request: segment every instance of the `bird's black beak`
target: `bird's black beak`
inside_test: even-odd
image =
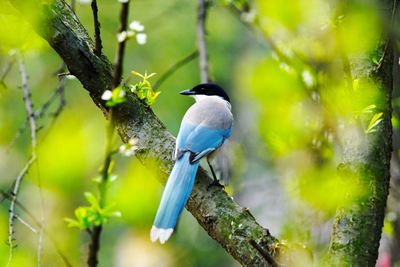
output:
[[[195,92],[191,90],[193,89],[186,89],[188,90],[181,91],[180,94],[183,95],[194,95],[195,93]]]

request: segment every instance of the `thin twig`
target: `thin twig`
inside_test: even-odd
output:
[[[30,89],[28,83],[28,78],[23,60],[21,55],[18,52],[17,55],[22,83],[22,88],[23,90],[25,107],[30,127],[31,137],[31,144],[32,152],[31,150],[32,158],[36,158],[36,147],[37,143],[36,138],[37,130],[37,126],[35,114],[33,110],[33,105],[31,100],[31,96]],[[41,216],[41,222],[42,220],[41,226],[39,230],[39,234],[37,255],[38,261],[38,267],[42,266],[41,265],[41,258],[43,247],[43,238],[44,216],[44,201],[41,188],[41,183],[39,171],[38,172],[38,185],[40,198]]]
[[[97,2],[96,0],[92,0],[91,5],[93,15],[94,25],[94,29],[95,45],[94,54],[98,56],[100,56],[102,52],[102,44],[100,28],[100,23],[98,19],[98,11]]]
[[[44,233],[49,239],[53,245],[55,249],[58,254],[62,259],[67,267],[72,267],[72,265],[61,249],[57,242],[50,232],[48,232],[44,227]],[[16,199],[15,204],[15,205],[19,207],[32,221],[34,225],[38,228],[40,228],[41,224],[37,218],[21,203],[17,200]],[[0,193],[2,198],[10,201],[12,200],[12,194],[4,191],[0,189]]]
[[[91,237],[91,241],[89,245],[89,250],[87,263],[89,267],[96,267],[98,263],[98,259],[97,255],[100,249],[100,238],[102,230],[102,225],[98,225],[100,226],[94,226],[92,230],[88,231],[88,232]]]
[[[40,203],[40,220],[41,222],[39,230],[38,246],[37,250],[38,266],[39,267],[41,266],[41,258],[43,249],[44,231],[45,222],[44,207],[44,199],[42,191],[42,183],[39,168],[39,161],[38,159],[36,164],[37,170],[37,174],[38,184]]]
[[[28,78],[23,60],[21,55],[18,52],[18,61],[21,78],[23,94],[23,99],[25,104],[25,108],[27,115],[28,121],[30,126],[31,138],[31,144],[32,152],[31,152],[33,157],[35,156],[36,144],[36,135],[37,129],[35,115],[33,109],[33,105],[31,100],[31,96],[30,89],[28,83]]]
[[[27,222],[20,217],[21,216],[15,215],[15,219],[16,219],[22,223],[24,225],[30,230],[34,233],[38,233],[38,230],[36,229]]]
[[[55,110],[51,115],[52,117],[52,121],[50,125],[54,124],[57,119],[66,105],[65,92],[65,84],[66,80],[65,76],[57,74],[59,81],[59,86],[53,92],[49,97],[38,109],[34,111],[34,113],[36,120],[41,119],[44,117],[47,111],[59,95],[60,100],[59,104]],[[24,124],[24,125],[19,128],[14,137],[9,144],[7,149],[10,150],[18,139],[25,131],[29,124],[29,120],[27,119]],[[65,66],[64,62],[62,66],[59,70],[61,73],[65,70]],[[37,132],[42,128],[38,127]]]
[[[101,172],[101,180],[99,184],[99,202],[100,208],[104,208],[106,201],[106,197],[108,180],[109,174],[108,172],[112,161],[113,149],[112,150],[114,127],[114,122],[112,116],[112,108],[109,113],[110,119],[107,128],[107,141],[104,161],[103,166]],[[87,263],[89,267],[96,267],[98,263],[98,253],[100,249],[100,239],[103,225],[99,225],[92,228],[93,229],[88,229],[88,232],[91,237],[91,241],[89,247]]]
[[[66,104],[65,94],[65,90],[66,76],[58,76],[59,80],[59,86],[56,91],[60,96],[60,101],[58,106],[56,110],[54,111],[53,116],[53,121],[59,116]],[[62,65],[63,67],[63,71],[65,71],[66,67],[65,63],[63,61]]]
[[[11,262],[13,254],[14,242],[14,227],[15,211],[15,207],[20,186],[23,178],[29,169],[29,168],[36,159],[37,158],[33,155],[30,159],[25,165],[18,175],[15,181],[14,187],[11,193],[11,201],[9,211],[9,232],[8,230],[9,256],[7,266],[9,266]]]
[[[115,60],[114,67],[113,87],[115,88],[116,87],[120,84],[123,70],[123,61],[126,44],[126,39],[118,43]],[[128,19],[129,11],[129,5],[130,1],[126,1],[128,2],[121,3],[121,7],[119,19],[119,28],[118,33],[121,33],[127,30]]]
[[[15,62],[15,56],[13,54],[10,56],[10,60],[3,68],[0,77],[0,84],[1,84],[5,85],[4,80],[12,68]]]
[[[23,97],[24,102],[28,120],[30,128],[31,138],[31,159],[17,178],[14,186],[13,193],[13,199],[10,205],[9,232],[10,253],[9,258],[9,263],[11,262],[12,256],[12,252],[13,244],[12,245],[14,229],[13,223],[16,216],[15,211],[15,203],[19,190],[20,185],[23,177],[28,170],[30,165],[36,160],[36,147],[37,143],[36,139],[37,129],[37,125],[35,115],[31,98],[31,94],[30,89],[28,83],[28,77],[23,59],[21,54],[18,51],[16,54],[18,62],[22,85]],[[38,266],[41,266],[41,257],[43,238],[43,229],[40,229],[39,233],[38,250]],[[40,178],[39,180],[39,187],[41,202],[41,209],[42,213],[41,217],[44,222],[43,209],[43,201],[40,184]]]
[[[162,74],[158,80],[154,83],[153,88],[155,90],[156,90],[172,75],[178,70],[182,67],[189,63],[193,60],[198,57],[199,53],[198,50],[196,50],[191,53],[172,65],[167,71]]]
[[[206,22],[207,12],[209,4],[208,0],[199,0],[198,5],[197,29],[197,37],[199,56],[200,79],[203,84],[209,82],[208,56],[206,40],[205,41],[206,33],[205,26]]]

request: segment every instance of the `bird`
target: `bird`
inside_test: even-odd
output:
[[[209,167],[213,176],[213,182],[208,185],[207,189],[213,186],[221,186],[218,181],[213,168],[210,162],[226,139],[230,137],[232,132],[233,118],[231,108],[230,99],[222,87],[216,84],[210,83],[202,83],[179,93],[186,96],[191,96],[195,99],[195,103],[189,108],[183,117],[177,137],[174,155],[175,163],[167,181],[150,233],[150,238],[153,243],[159,240],[162,245],[169,239],[173,232],[180,215],[192,191],[196,175],[201,159],[206,158]]]

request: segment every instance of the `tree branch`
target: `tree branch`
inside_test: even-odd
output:
[[[71,74],[75,75],[89,93],[95,103],[107,114],[108,110],[101,98],[101,94],[106,90],[112,90],[113,75],[111,64],[105,56],[96,56],[93,52],[93,42],[88,36],[86,31],[64,1],[42,1],[38,2],[33,0],[9,0],[31,23],[36,30],[54,49],[64,60]],[[202,168],[198,173],[195,185],[186,207],[212,238],[219,242],[222,247],[244,266],[270,266],[263,256],[249,243],[252,239],[259,245],[264,248],[271,257],[275,257],[277,239],[270,235],[269,231],[259,225],[247,209],[240,206],[222,189],[216,188],[207,191],[207,186],[211,179]],[[146,106],[134,94],[128,93],[126,102],[113,109],[116,126],[124,143],[133,138],[139,139],[138,145],[137,156],[142,163],[150,168],[157,167],[160,173],[160,180],[164,185],[173,164],[172,156],[175,143],[175,139],[166,129],[150,108]],[[39,20],[29,15],[31,6],[41,10],[42,14]]]
[[[206,31],[205,27],[208,7],[210,6],[208,0],[198,0],[198,6],[197,29],[197,37],[199,56],[200,79],[203,84],[209,82],[208,56],[206,40],[205,41],[206,35]]]
[[[171,66],[166,72],[161,75],[159,79],[155,82],[153,86],[153,90],[156,91],[168,78],[178,70],[185,65],[189,63],[193,60],[199,55],[198,50],[196,50],[191,53],[178,61]]]
[[[114,130],[115,127],[112,108],[110,109],[108,114],[109,120],[107,127],[107,140],[105,156],[101,173],[101,180],[99,184],[99,203],[101,208],[104,208],[106,199],[107,184],[109,175],[108,173],[112,160],[112,145]],[[89,246],[88,258],[87,263],[89,267],[96,267],[98,263],[98,253],[100,249],[100,239],[103,227],[101,224],[94,227],[88,232],[91,238]],[[118,43],[115,62],[114,68],[113,85],[114,88],[120,85],[122,75],[123,63],[126,40],[124,40]],[[121,3],[119,33],[126,31],[128,21],[129,5],[130,1]]]
[[[92,12],[93,14],[94,28],[95,46],[94,52],[97,56],[101,55],[102,51],[102,43],[101,38],[100,23],[98,19],[98,11],[97,2],[96,0],[92,0],[91,5]],[[72,7],[74,6],[72,5],[71,5]]]
[[[127,39],[126,38],[120,42],[118,42],[118,44],[116,52],[116,56],[114,66],[114,73],[113,86],[116,87],[120,84],[123,70],[123,60],[126,44]],[[129,5],[130,1],[128,1],[121,3],[121,5],[119,27],[118,34],[127,30],[128,17],[129,13]]]

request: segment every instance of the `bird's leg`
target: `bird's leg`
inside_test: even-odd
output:
[[[207,162],[209,166],[213,176],[213,182],[212,182],[207,186],[207,190],[208,190],[212,187],[215,186],[219,187],[224,188],[224,185],[220,184],[218,180],[211,164],[209,161],[208,157],[207,160]]]

